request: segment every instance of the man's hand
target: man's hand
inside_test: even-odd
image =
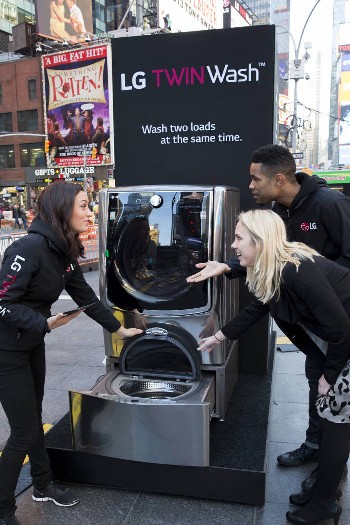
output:
[[[218,276],[231,271],[230,267],[225,263],[221,263],[217,261],[209,261],[205,263],[198,263],[194,266],[201,269],[201,271],[193,275],[190,276],[185,280],[189,283],[194,283],[203,281],[213,277]]]
[[[318,385],[318,391],[319,395],[327,395],[331,387],[331,385],[325,380],[324,375],[322,375],[319,380]]]

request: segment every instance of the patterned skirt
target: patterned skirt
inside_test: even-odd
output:
[[[319,416],[335,423],[350,423],[350,358],[339,375],[334,385],[332,386],[327,395],[319,396],[316,402],[316,406]]]

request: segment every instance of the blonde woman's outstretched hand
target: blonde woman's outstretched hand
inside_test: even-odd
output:
[[[199,344],[197,349],[202,352],[211,352],[216,346],[220,344],[220,343],[214,336],[210,336],[199,340]]]
[[[208,261],[204,263],[197,263],[195,266],[201,270],[199,272],[188,277],[187,277],[186,281],[189,283],[194,283],[203,281],[213,277],[218,276],[231,271],[230,267],[225,263],[221,263],[217,261]]]

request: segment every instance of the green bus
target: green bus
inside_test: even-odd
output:
[[[317,175],[317,176],[326,180],[329,185],[333,188],[338,190],[349,196],[350,196],[350,169],[345,169],[341,170],[312,170],[313,175]]]

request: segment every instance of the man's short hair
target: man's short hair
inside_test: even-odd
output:
[[[253,151],[251,163],[258,163],[262,165],[261,169],[264,174],[270,177],[274,177],[277,173],[281,173],[292,179],[295,179],[296,165],[293,156],[287,148],[279,145],[269,144]]]

